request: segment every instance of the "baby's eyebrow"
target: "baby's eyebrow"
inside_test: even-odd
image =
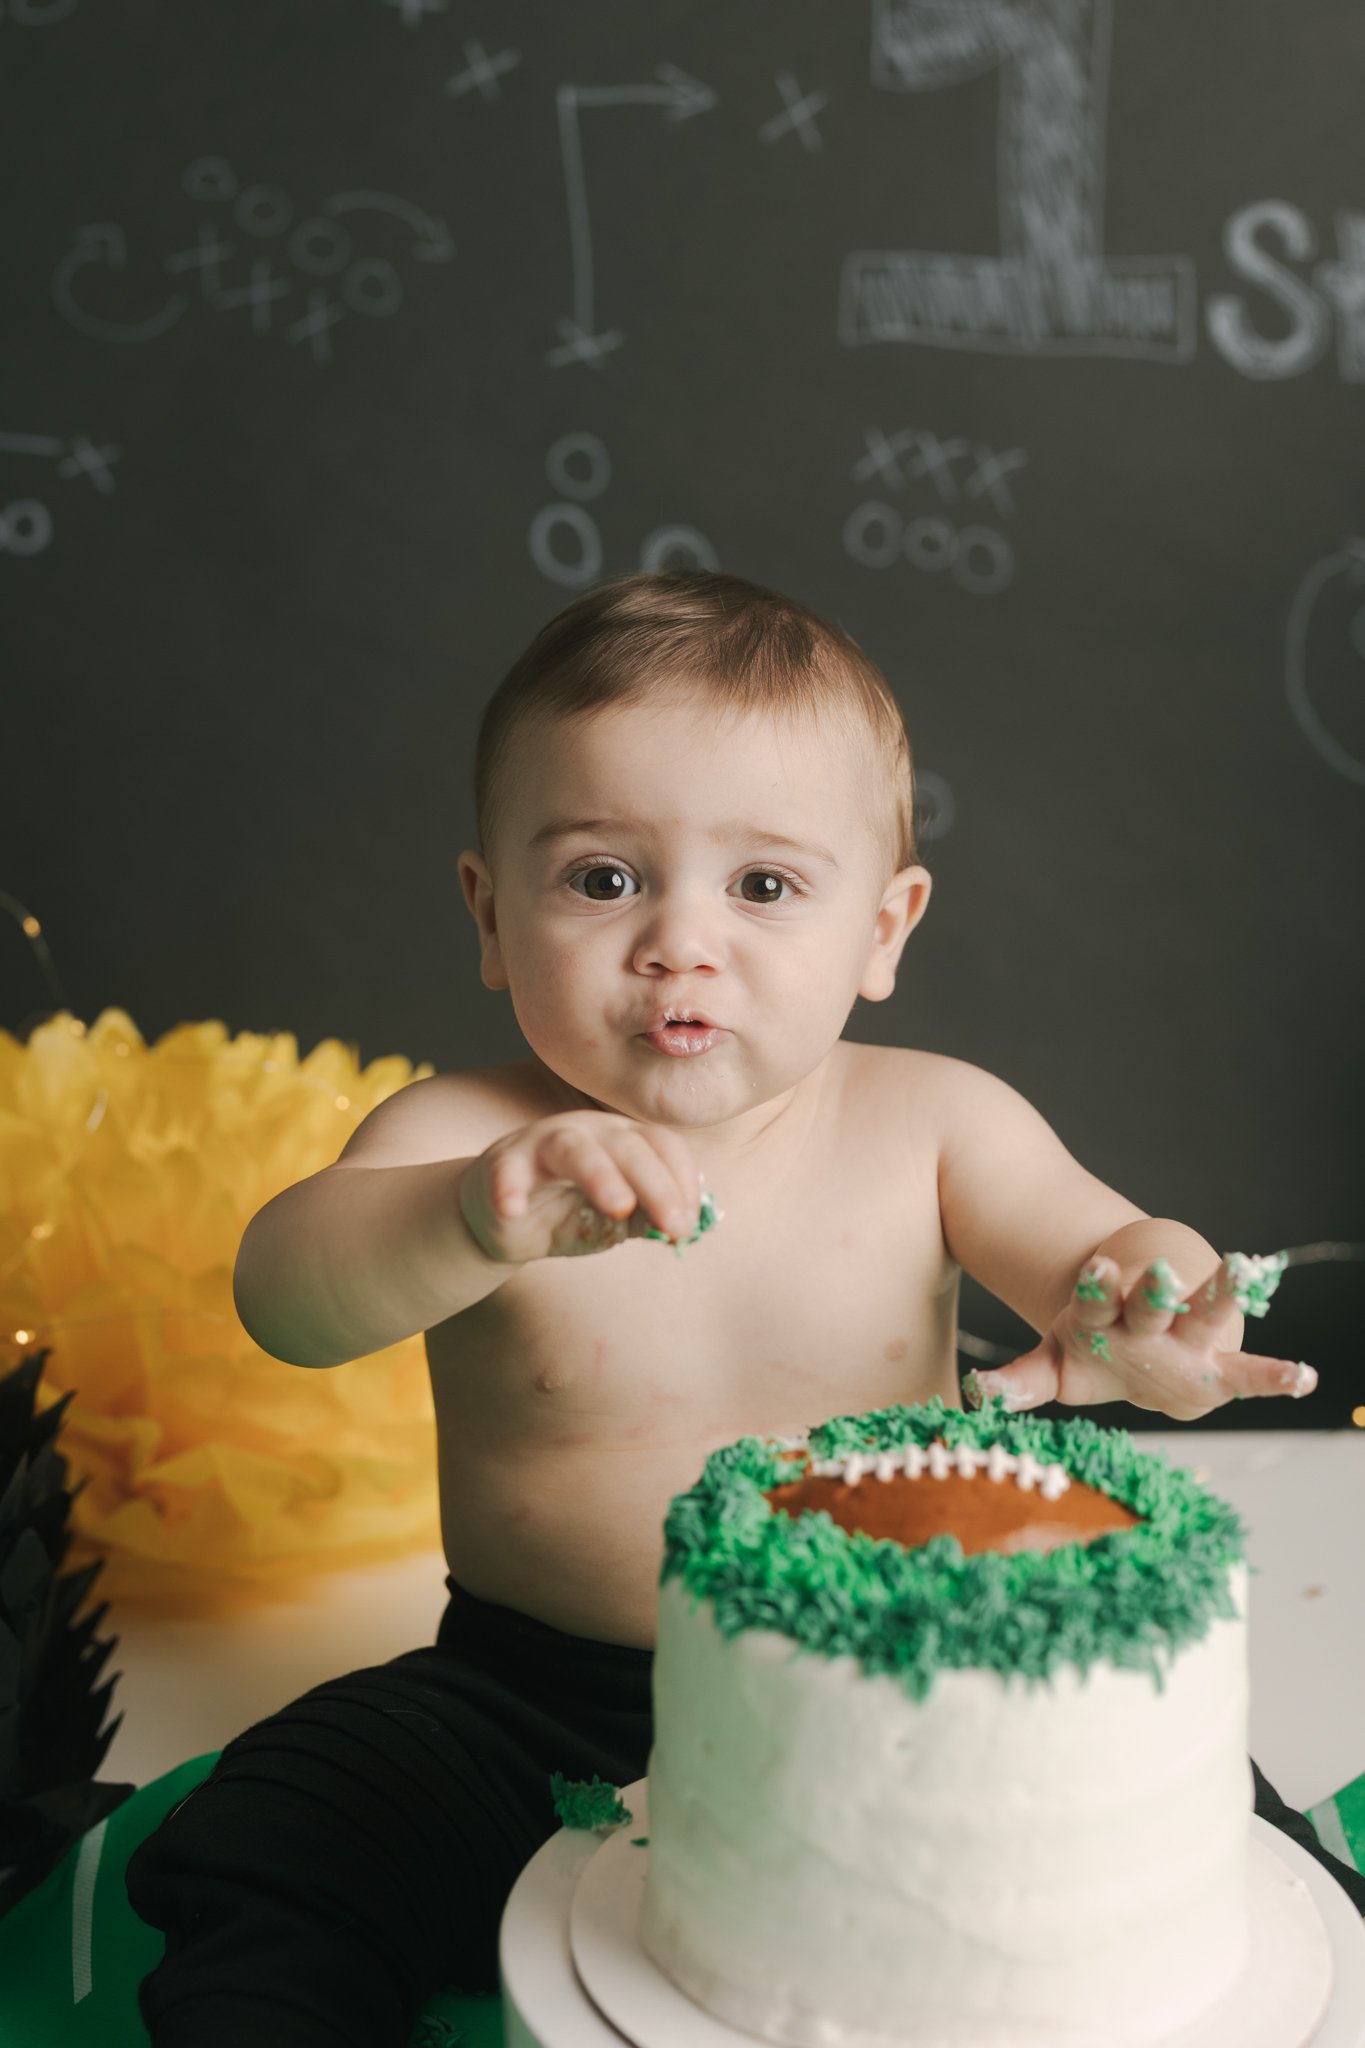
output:
[[[836,869],[838,862],[833,852],[817,842],[798,840],[779,832],[767,830],[752,821],[741,820],[713,827],[707,835],[713,843],[735,842],[778,846],[798,854],[813,857]],[[528,842],[531,849],[561,838],[579,834],[606,835],[618,832],[631,832],[648,837],[654,829],[648,822],[621,817],[599,818],[553,819],[539,829]]]

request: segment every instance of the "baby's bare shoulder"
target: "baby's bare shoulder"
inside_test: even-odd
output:
[[[335,1164],[341,1166],[374,1167],[473,1157],[487,1149],[498,1137],[530,1120],[537,1112],[516,1069],[508,1066],[446,1071],[407,1084],[374,1108],[356,1129]]]
[[[905,1113],[921,1136],[941,1135],[947,1118],[959,1112],[973,1085],[973,1077],[984,1072],[960,1059],[916,1048],[876,1046],[849,1048],[856,1053],[850,1084],[872,1108],[887,1114]]]

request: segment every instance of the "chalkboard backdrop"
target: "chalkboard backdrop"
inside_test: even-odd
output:
[[[1319,1365],[1316,1400],[1229,1407],[1227,1425],[1344,1424],[1365,1396],[1362,888],[1365,836],[1365,14],[1327,0],[863,0],[861,5],[422,0],[0,0],[5,317],[0,502],[7,742],[0,889],[41,919],[55,980],[11,917],[0,932],[4,1025],[22,1034],[63,999],[83,1017],[121,1003],[148,1037],[200,1017],[463,1067],[521,1056],[508,997],[484,991],[454,862],[474,834],[469,770],[480,707],[530,633],[588,582],[641,565],[714,564],[794,594],[848,628],[892,678],[916,747],[925,858],[937,885],[890,1002],[856,1007],[847,1036],[949,1051],[1000,1074],[1037,1105],[1084,1164],[1153,1213],[1178,1215],[1223,1249],[1292,1250],[1289,1274],[1251,1346]],[[1024,1326],[968,1285],[966,1356],[1014,1355]]]

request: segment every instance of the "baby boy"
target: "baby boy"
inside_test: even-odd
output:
[[[1012,1406],[1120,1401],[1195,1420],[1237,1396],[1308,1393],[1311,1367],[1242,1352],[1243,1308],[1261,1313],[1279,1264],[1221,1255],[1189,1226],[1145,1212],[1084,1169],[1019,1093],[977,1066],[937,1053],[844,1041],[854,1001],[885,1001],[933,885],[915,850],[911,754],[899,705],[876,667],[844,633],[797,604],[727,575],[632,575],[586,593],[543,630],[504,680],[483,717],[474,775],[480,846],[458,864],[488,989],[507,990],[530,1056],[505,1066],[438,1075],[405,1088],[365,1119],[335,1164],[279,1195],[249,1225],[235,1272],[239,1314],[264,1350],[298,1367],[331,1367],[424,1331],[436,1409],[448,1603],[436,1644],[326,1684],[242,1734],[128,1867],[133,1906],[168,1934],[167,1958],[142,1986],[142,2012],[156,2047],[233,2041],[402,2048],[421,2000],[443,1984],[493,1989],[499,1913],[520,1868],[555,1826],[549,1774],[627,1782],[644,1774],[650,1738],[649,1671],[665,1509],[716,1447],[746,1433],[795,1432],[836,1413],[958,1394],[956,1296],[965,1269],[1039,1333],[1038,1346],[999,1373],[969,1376],[968,1397],[1000,1391]]]

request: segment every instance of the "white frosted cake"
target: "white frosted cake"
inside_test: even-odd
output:
[[[933,1403],[833,1419],[801,1439],[747,1438],[712,1455],[697,1486],[673,1500],[666,1522],[649,1769],[650,1845],[640,1936],[647,1954],[699,2006],[766,2041],[824,2048],[1155,2048],[1228,1991],[1248,1961],[1247,1885],[1252,1783],[1247,1748],[1246,1572],[1237,1515],[1187,1473],[1137,1449],[1127,1432],[1006,1414],[996,1401],[974,1415]]]

